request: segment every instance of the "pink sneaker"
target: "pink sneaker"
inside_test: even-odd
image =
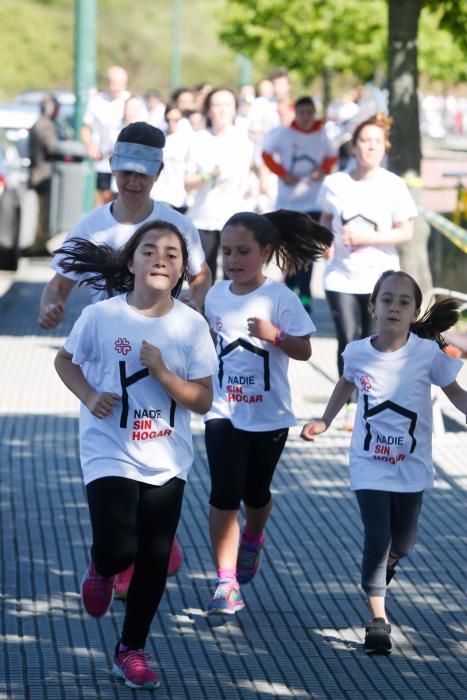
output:
[[[216,582],[216,589],[207,607],[207,615],[220,614],[227,614],[232,615],[244,608],[244,602],[241,593],[238,581],[234,579],[218,579]]]
[[[147,663],[149,656],[143,649],[136,650],[130,649],[124,651],[120,651],[120,643],[118,643],[115,652],[114,663],[112,674],[116,677],[124,680],[126,686],[135,689],[143,689],[152,690],[160,686],[160,681],[156,673],[150,669]]]
[[[249,543],[245,541],[242,534],[239,547],[236,570],[236,577],[238,582],[242,585],[249,583],[258,572],[260,565],[260,559],[261,551],[264,545],[265,538],[263,534],[261,541],[256,544]]]
[[[115,587],[114,598],[121,600],[126,600],[128,591],[133,574],[134,568],[134,562],[127,569],[120,573],[115,577]]]
[[[177,574],[182,564],[183,560],[183,552],[180,544],[176,536],[175,536],[173,540],[170,556],[168,567],[168,572],[167,574],[169,577]]]
[[[92,616],[98,618],[103,616],[108,610],[112,603],[114,595],[114,576],[109,577],[105,577],[99,574],[96,570],[93,561],[91,560],[88,568],[83,577],[81,584],[80,592],[83,605],[87,613]]]

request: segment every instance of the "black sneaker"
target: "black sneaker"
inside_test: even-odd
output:
[[[395,566],[391,567],[388,566],[386,570],[386,585],[390,585],[389,584],[394,577],[396,573]]]
[[[365,626],[366,633],[365,637],[364,648],[365,652],[371,654],[389,654],[392,648],[392,644],[390,635],[391,631],[391,626],[382,618],[375,618]]]

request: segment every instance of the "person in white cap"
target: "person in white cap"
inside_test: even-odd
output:
[[[204,298],[211,283],[211,278],[198,232],[191,220],[165,204],[151,199],[150,192],[163,167],[163,150],[165,138],[161,130],[144,122],[136,122],[121,129],[111,159],[111,165],[117,184],[118,194],[115,200],[96,209],[84,216],[70,231],[66,240],[73,238],[83,238],[96,243],[105,243],[113,248],[119,248],[126,243],[138,226],[150,220],[158,219],[175,224],[186,240],[189,254],[189,296],[184,299],[191,307],[202,310]],[[73,287],[83,278],[75,273],[64,273],[60,265],[61,256],[54,256],[51,266],[55,273],[42,292],[38,321],[40,326],[45,329],[54,328],[62,321],[67,300]],[[103,292],[92,292],[92,302],[106,297]]]

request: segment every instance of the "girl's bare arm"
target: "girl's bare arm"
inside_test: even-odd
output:
[[[285,336],[280,342],[279,347],[284,352],[292,359],[305,361],[309,359],[312,353],[310,340],[309,336],[296,336],[285,334]],[[248,329],[249,335],[274,344],[278,333],[279,329],[270,322],[266,320],[255,317],[248,318]]]
[[[57,354],[55,361],[55,368],[62,381],[67,387],[88,409],[92,414],[101,419],[104,418],[111,413],[116,402],[120,400],[121,396],[108,392],[98,392],[89,384],[82,371],[80,366],[73,364],[72,359],[72,355],[62,347]]]
[[[337,383],[329,400],[325,410],[321,419],[312,421],[306,424],[303,428],[301,433],[301,437],[306,440],[314,440],[314,436],[326,431],[329,427],[336,416],[350,397],[355,387],[353,383],[341,377]]]
[[[193,380],[186,380],[169,370],[164,363],[159,348],[143,340],[141,348],[140,357],[141,363],[149,369],[150,375],[160,383],[174,400],[188,409],[199,414],[204,414],[211,408],[213,397],[212,379],[210,376]]]
[[[455,380],[454,382],[445,387],[442,387],[442,389],[445,394],[454,406],[463,413],[466,417],[466,423],[467,421],[467,391],[460,386]]]

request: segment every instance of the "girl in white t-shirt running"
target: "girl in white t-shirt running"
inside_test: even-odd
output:
[[[215,592],[208,605],[207,613],[233,614],[244,607],[239,585],[251,581],[258,569],[260,552],[264,542],[264,531],[272,506],[270,484],[287,438],[289,427],[295,424],[287,374],[289,358],[306,361],[311,355],[310,336],[316,328],[296,295],[284,285],[263,275],[263,266],[270,261],[274,253],[279,267],[288,272],[311,262],[327,251],[332,242],[332,234],[306,214],[280,210],[264,215],[246,212],[236,214],[227,221],[221,233],[221,245],[225,274],[229,279],[213,285],[206,298],[205,313],[216,339],[219,367],[214,383],[214,402],[206,417],[206,443],[211,479],[209,527],[217,575]],[[245,507],[246,523],[240,537],[238,513],[242,501]]]
[[[212,375],[218,366],[207,323],[200,314],[174,298],[178,294],[186,274],[188,255],[186,243],[176,227],[166,222],[152,221],[141,226],[120,251],[84,240],[73,239],[62,260],[67,270],[92,273],[85,283],[119,294],[84,309],[55,361],[57,372],[66,385],[81,401],[80,422],[80,456],[89,507],[93,538],[90,563],[81,584],[81,597],[86,611],[94,617],[103,617],[112,603],[116,576],[134,562],[134,571],[128,591],[123,629],[115,651],[113,673],[130,687],[153,689],[159,685],[158,677],[148,666],[144,645],[165,588],[170,553],[180,514],[185,483],[193,458],[190,427],[190,411],[205,414],[212,402]]]
[[[355,159],[355,168],[350,172],[336,172],[325,178],[319,192],[316,208],[322,212],[321,223],[331,229],[335,235],[334,245],[324,273],[323,284],[335,326],[338,343],[337,352],[337,365],[340,376],[343,369],[342,353],[349,342],[368,336],[374,330],[368,306],[370,295],[380,275],[387,269],[399,269],[399,259],[396,246],[410,240],[413,234],[413,220],[417,215],[417,209],[408,189],[402,179],[382,166],[389,143],[390,120],[382,114],[370,118],[358,125],[352,137],[352,146]],[[343,427],[352,430],[355,413],[356,392],[347,409]]]
[[[370,653],[389,653],[392,645],[385,607],[386,587],[393,577],[398,560],[407,555],[414,545],[424,489],[433,486],[431,385],[439,385],[453,405],[467,416],[467,392],[455,380],[463,363],[443,352],[444,342],[440,334],[457,322],[459,301],[449,298],[435,303],[417,321],[422,303],[422,293],[414,278],[401,271],[385,271],[377,282],[370,299],[370,310],[377,327],[376,335],[350,343],[343,353],[344,369],[321,419],[305,424],[301,434],[302,439],[313,441],[316,435],[326,431],[355,388],[359,391],[356,416],[349,457],[351,489],[355,491],[364,528],[362,571],[362,587],[367,595],[371,619],[366,627],[365,650]]]

